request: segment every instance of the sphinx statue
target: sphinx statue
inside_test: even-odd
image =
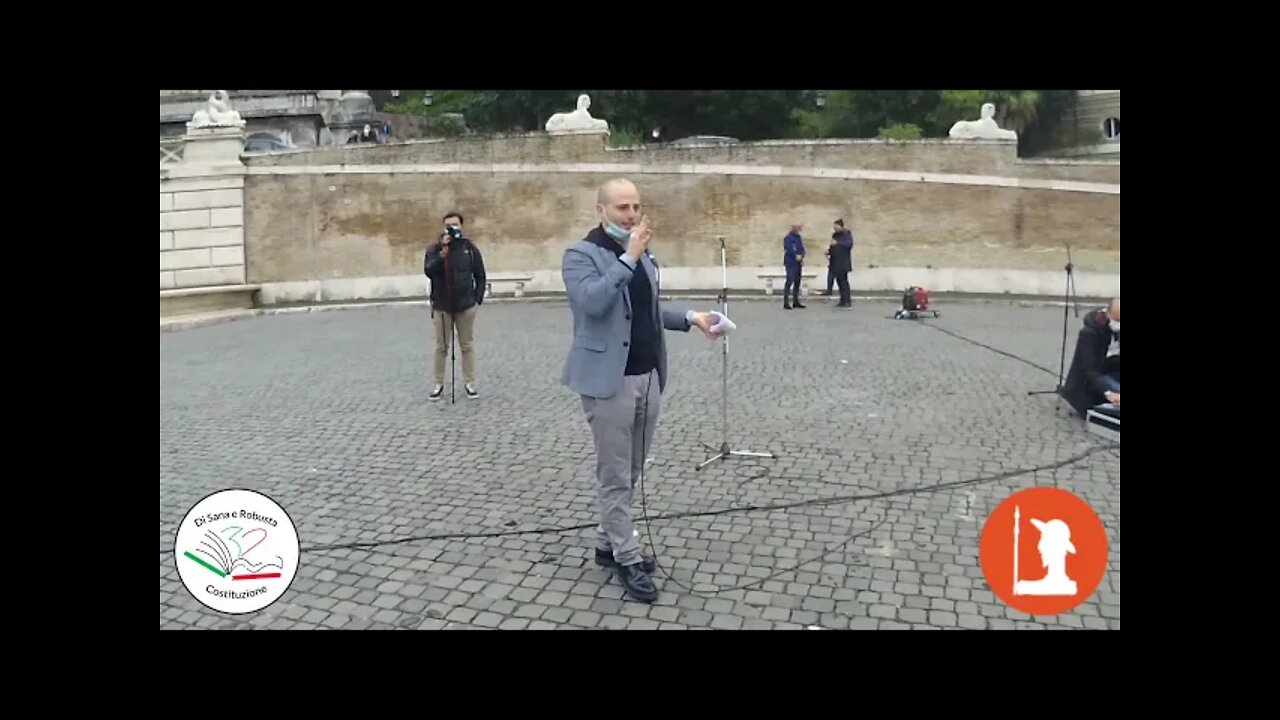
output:
[[[189,129],[195,129],[211,127],[245,127],[246,124],[239,113],[231,108],[227,91],[223,90],[215,90],[207,100],[206,106],[195,113],[191,121],[186,124]]]
[[[981,106],[981,114],[980,119],[973,121],[958,121],[950,128],[949,137],[953,139],[1003,139],[1016,140],[1018,136],[1014,131],[1001,129],[995,120],[996,109],[994,103],[986,103]]]
[[[576,110],[566,113],[556,113],[547,121],[545,128],[548,133],[558,134],[565,133],[598,132],[609,133],[608,122],[602,119],[593,118],[588,111],[590,104],[589,95],[583,94],[578,97]]]

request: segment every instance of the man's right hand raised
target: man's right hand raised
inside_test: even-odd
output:
[[[637,262],[643,254],[652,236],[652,230],[650,222],[645,215],[634,228],[628,242],[626,253],[631,259]]]

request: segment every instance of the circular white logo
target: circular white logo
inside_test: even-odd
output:
[[[242,614],[255,612],[272,604],[289,588],[296,574],[299,558],[299,539],[295,527],[287,513],[273,499],[254,491],[237,489],[220,491],[203,498],[185,516],[178,530],[175,548],[175,560],[182,581],[190,593],[206,607],[226,614]]]

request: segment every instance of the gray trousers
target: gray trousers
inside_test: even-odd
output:
[[[598,529],[596,547],[601,550],[612,550],[614,559],[623,566],[641,561],[639,544],[633,532],[633,491],[643,469],[645,447],[652,449],[652,442],[660,410],[660,384],[655,370],[645,375],[626,376],[621,390],[613,398],[601,399],[582,396],[583,407],[593,438],[597,456],[596,479],[600,525]]]

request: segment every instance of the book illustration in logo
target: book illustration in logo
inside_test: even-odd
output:
[[[232,581],[280,578],[283,567],[283,557],[276,555],[273,562],[254,563],[245,557],[268,537],[267,529],[259,527],[247,531],[241,526],[231,525],[221,531],[225,540],[212,530],[206,530],[198,548],[193,552],[184,550],[184,555],[221,577],[231,577]],[[234,574],[238,568],[242,572]]]
[[[175,559],[181,580],[193,597],[210,609],[229,614],[244,614],[258,611],[272,604],[286,592],[297,573],[300,551],[299,539],[293,523],[283,508],[267,496],[249,490],[225,490],[213,494],[196,503],[183,519],[176,536]]]

